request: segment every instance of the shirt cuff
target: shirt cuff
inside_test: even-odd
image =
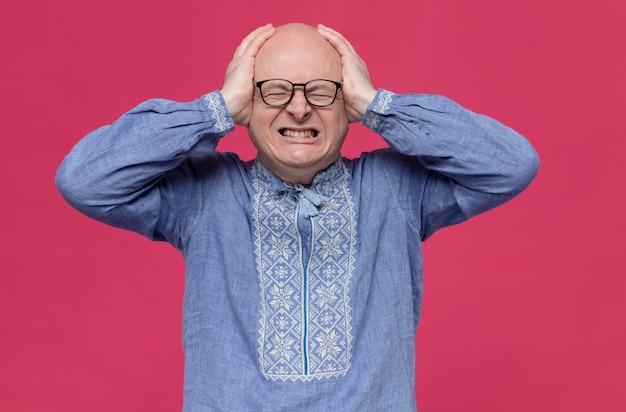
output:
[[[383,121],[385,116],[389,114],[391,110],[392,99],[395,93],[384,89],[378,89],[377,93],[375,97],[368,107],[362,121],[363,125],[374,132],[377,132],[380,125]]]
[[[223,136],[234,130],[235,126],[234,122],[227,108],[222,95],[219,91],[214,91],[203,96],[202,99],[205,104],[210,116],[214,123],[214,127],[221,136]]]

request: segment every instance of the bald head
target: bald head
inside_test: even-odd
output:
[[[263,44],[256,57],[255,64],[255,80],[263,80],[271,78],[284,78],[293,82],[305,82],[313,79],[320,78],[337,81],[341,81],[341,58],[333,46],[326,40],[320,36],[314,27],[299,23],[290,23],[277,28],[276,33]]]

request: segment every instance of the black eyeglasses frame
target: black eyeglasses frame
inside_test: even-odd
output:
[[[294,83],[286,79],[278,78],[273,78],[264,80],[255,82],[254,81],[254,85],[259,89],[259,93],[263,102],[267,105],[271,107],[282,107],[288,105],[292,100],[295,94],[295,87],[302,87],[303,89],[304,96],[308,104],[312,106],[322,108],[331,106],[335,101],[339,91],[342,87],[342,83],[331,80],[325,79],[313,79],[305,83]],[[288,100],[284,103],[280,104],[271,104],[266,101],[263,95],[261,87],[264,83],[275,80],[279,80],[289,82],[292,86],[291,95]],[[322,105],[310,102],[307,96],[306,90],[306,86],[312,82],[319,81],[321,80],[333,83],[336,87],[335,93],[332,100],[328,104]]]

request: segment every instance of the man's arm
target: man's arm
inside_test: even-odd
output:
[[[57,172],[57,184],[61,193],[70,204],[86,215],[112,225],[139,232],[151,238],[162,238],[155,232],[157,222],[162,214],[163,200],[169,198],[163,192],[172,188],[163,181],[164,176],[179,167],[185,159],[196,157],[208,158],[213,154],[220,138],[233,129],[236,123],[246,125],[249,120],[252,104],[254,59],[259,48],[276,30],[270,25],[266,25],[252,32],[243,40],[227,70],[221,92],[214,92],[192,102],[183,103],[159,99],[146,101],[124,115],[114,123],[96,130],[82,139],[66,157]],[[184,184],[191,184],[189,179],[176,178],[176,187],[180,194],[185,192]],[[179,198],[174,203],[184,203],[185,199]]]
[[[80,140],[63,161],[57,172],[56,179],[59,190],[68,203],[86,215],[109,224],[138,232],[151,237],[161,206],[161,197],[156,189],[163,176],[180,165],[186,158],[200,156],[206,157],[213,153],[220,138],[233,129],[234,125],[219,92],[214,92],[192,102],[183,103],[159,99],[152,99],[141,104],[124,115],[114,123],[97,129]]]
[[[422,191],[417,188],[400,188],[407,196],[406,207],[417,208],[410,214],[417,217],[423,239],[441,227],[456,223],[501,204],[523,191],[530,183],[536,174],[539,166],[538,156],[528,141],[515,131],[491,118],[471,112],[443,96],[410,94],[399,95],[383,90],[376,91],[372,84],[365,64],[348,41],[339,33],[320,24],[317,31],[336,48],[342,59],[342,73],[344,80],[344,98],[350,121],[362,121],[364,125],[382,136],[392,148],[402,155],[416,159],[412,167],[413,171],[424,167],[430,172]],[[390,186],[398,186],[397,179],[390,175]],[[389,173],[390,168],[385,167],[380,173]]]
[[[417,169],[424,168],[429,171],[422,193],[415,193],[409,188],[404,188],[407,207],[416,208],[412,214],[420,217],[421,234],[424,239],[441,227],[458,223],[506,202],[524,190],[534,178],[538,170],[539,160],[536,152],[527,140],[514,130],[487,116],[477,114],[442,96],[411,94],[399,95],[380,89],[364,117],[363,124],[380,135],[401,155],[417,160],[404,172],[417,174]],[[390,186],[397,186],[396,177],[389,175]],[[380,173],[390,173],[391,167],[385,167]]]

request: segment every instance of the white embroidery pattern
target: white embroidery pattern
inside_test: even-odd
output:
[[[216,92],[207,94],[203,97],[211,114],[211,116],[215,122],[215,128],[219,131],[222,136],[225,135],[235,127],[232,120],[228,114],[225,107],[221,102],[219,97]]]
[[[254,199],[254,221],[256,244],[256,259],[261,292],[261,306],[258,348],[261,371],[267,379],[301,381],[342,376],[349,370],[352,345],[351,305],[348,293],[354,266],[356,243],[356,224],[353,202],[347,186],[349,173],[342,162],[339,161],[317,177],[311,188],[327,199],[319,214],[310,218],[312,227],[310,259],[305,265],[302,261],[302,242],[306,241],[301,235],[297,227],[298,206],[296,198],[287,191],[272,190],[270,173],[257,161],[252,170],[255,192]]]
[[[367,113],[363,120],[363,124],[369,129],[375,132],[382,121],[382,115],[387,115],[390,109],[390,104],[391,104],[394,93],[383,89],[381,89],[378,94],[376,100],[373,104],[372,109]]]

